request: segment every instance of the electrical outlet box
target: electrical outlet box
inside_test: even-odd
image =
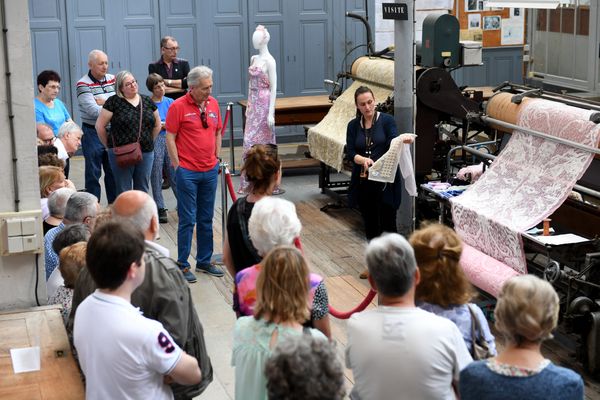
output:
[[[22,236],[21,235],[21,221],[16,218],[6,219],[6,233],[8,237]]]
[[[37,218],[30,217],[26,217],[28,218],[23,218],[21,221],[21,234],[24,236],[35,235],[37,232],[37,228],[36,223],[38,223],[39,222],[35,219]]]
[[[0,213],[0,256],[6,256],[24,253],[41,253],[43,250],[43,229],[42,214],[41,210],[33,210],[29,211]]]

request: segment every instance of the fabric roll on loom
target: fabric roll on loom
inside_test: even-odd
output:
[[[343,168],[344,152],[346,141],[346,130],[348,122],[356,116],[356,108],[354,100],[354,93],[357,88],[364,85],[370,87],[373,92],[377,102],[383,102],[393,93],[394,75],[394,64],[393,60],[377,58],[360,57],[352,64],[352,74],[355,81],[335,101],[328,113],[319,124],[309,129],[307,137],[310,151],[312,157],[321,161],[340,172]]]
[[[460,196],[451,199],[453,220],[456,230],[465,243],[466,253],[461,260],[462,267],[475,285],[495,296],[506,279],[515,274],[521,274],[527,271],[521,233],[535,226],[550,215],[562,204],[593,159],[593,154],[573,147],[530,135],[516,130],[507,145],[481,178]],[[508,122],[515,122],[519,126],[596,148],[600,140],[600,126],[590,122],[590,115],[594,112],[542,99],[525,99],[518,105],[511,103],[512,93],[499,93],[491,98],[487,107],[487,113],[490,117]]]

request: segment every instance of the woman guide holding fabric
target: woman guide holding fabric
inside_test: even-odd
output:
[[[100,140],[109,150],[109,161],[114,175],[116,190],[116,195],[131,189],[140,190],[148,193],[150,188],[150,179],[154,156],[154,142],[161,128],[161,123],[157,107],[149,97],[139,94],[137,80],[129,71],[120,71],[116,76],[116,96],[108,97],[100,113],[96,123],[96,129]],[[136,164],[128,166],[121,166],[115,155],[115,148],[135,142],[139,142],[142,154],[141,160]],[[110,130],[107,134],[106,127],[110,122]]]
[[[351,206],[358,206],[364,222],[366,237],[369,241],[385,232],[397,232],[396,223],[396,212],[400,204],[402,189],[400,175],[397,170],[394,183],[385,183],[368,180],[369,167],[389,150],[392,139],[398,136],[396,125],[393,116],[375,111],[376,102],[372,90],[365,86],[361,86],[355,92],[354,96],[357,109],[357,117],[348,123],[346,139],[346,149],[348,157],[354,162],[349,189],[349,202]],[[411,144],[414,140],[412,136],[407,136],[402,142]],[[360,274],[363,279],[367,276],[366,271]]]

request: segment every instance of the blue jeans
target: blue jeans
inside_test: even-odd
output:
[[[179,223],[178,228],[178,262],[182,265],[189,267],[188,259],[191,249],[191,243],[194,226],[196,223],[196,238],[197,244],[196,261],[197,265],[205,265],[210,263],[213,251],[213,233],[212,224],[214,212],[214,207],[218,178],[219,164],[217,163],[213,169],[205,172],[197,172],[186,169],[180,166],[176,170],[178,210]]]
[[[177,197],[175,173],[170,161],[166,146],[166,133],[161,132],[156,139],[154,145],[154,160],[151,175],[151,184],[153,197],[159,209],[164,209],[165,205],[162,192],[163,169],[166,169],[171,188],[176,198]]]
[[[117,196],[123,192],[133,189],[143,191],[148,193],[150,189],[149,185],[150,181],[150,177],[154,156],[154,152],[142,152],[143,159],[139,164],[124,168],[119,167],[116,163],[116,158],[112,149],[109,149],[108,152],[110,164],[113,170]]]
[[[109,163],[107,151],[99,139],[96,130],[86,124],[82,124],[82,129],[83,133],[82,140],[82,150],[85,161],[85,190],[90,193],[96,196],[100,202],[101,196],[101,192],[100,179],[103,168],[104,170],[104,181],[107,200],[109,204],[113,203],[116,196],[115,183],[111,167]]]

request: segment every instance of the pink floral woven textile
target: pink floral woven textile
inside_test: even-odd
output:
[[[466,244],[509,267],[519,274],[528,272],[520,233],[535,226],[555,211],[565,200],[578,180],[587,169],[593,157],[592,153],[520,132],[515,130],[508,144],[481,178],[460,196],[451,199],[453,219],[456,230]],[[541,99],[530,99],[521,105],[517,125],[596,148],[600,138],[600,127],[588,120],[593,112]],[[497,277],[485,277],[483,281],[491,280],[495,282],[491,287],[501,286],[507,275],[500,272]],[[469,270],[477,267],[469,264],[474,261],[468,258],[462,266],[470,276]],[[488,269],[477,272],[486,274],[494,272]]]

